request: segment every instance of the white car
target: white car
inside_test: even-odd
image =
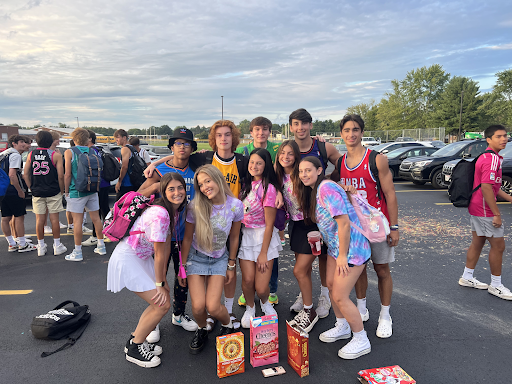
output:
[[[371,146],[378,145],[381,143],[380,138],[377,140],[375,138],[371,137],[363,137],[362,140],[362,145],[365,146]]]

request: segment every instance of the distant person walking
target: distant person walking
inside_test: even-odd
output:
[[[151,163],[151,159],[148,152],[144,148],[140,147],[140,141],[138,137],[133,137],[129,139],[129,144],[132,145],[139,154],[139,155],[144,161],[148,167]]]
[[[126,192],[135,191],[139,188],[132,184],[130,179],[131,163],[131,159],[133,155],[131,149],[127,146],[128,142],[128,135],[126,131],[122,129],[120,129],[114,132],[114,136],[117,145],[122,146],[121,153],[121,169],[119,178],[117,183],[115,187],[116,195],[116,201],[120,199]]]
[[[495,200],[498,196],[512,203],[512,197],[501,190],[503,157],[498,152],[505,148],[508,141],[507,129],[501,125],[492,125],[483,132],[488,144],[488,149],[493,153],[484,153],[476,160],[473,188],[481,187],[472,195],[468,209],[469,210],[472,234],[472,242],[467,252],[466,263],[463,275],[459,280],[459,285],[479,289],[487,289],[489,293],[505,300],[512,300],[512,292],[504,286],[501,279],[503,254],[505,249],[504,228],[500,211]],[[474,271],[486,241],[490,243],[489,260],[491,275],[491,281],[490,285],[481,282],[474,277]]]

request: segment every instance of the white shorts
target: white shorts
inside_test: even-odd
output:
[[[99,202],[98,193],[94,193],[87,196],[75,198],[66,197],[67,204],[66,211],[74,213],[83,213],[85,208],[86,211],[99,211]]]
[[[256,262],[261,251],[263,236],[264,236],[265,228],[250,228],[242,227],[242,239],[238,254],[238,258],[242,260],[247,260]],[[282,249],[282,247],[277,228],[273,227],[273,231],[272,236],[267,253],[267,260],[271,260],[279,257],[279,253]]]

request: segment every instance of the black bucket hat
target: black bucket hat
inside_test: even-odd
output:
[[[193,132],[188,129],[184,128],[177,128],[173,131],[173,135],[169,140],[168,148],[172,150],[172,148],[171,148],[174,144],[175,140],[179,139],[183,139],[191,142],[192,148],[192,152],[193,152],[197,150],[197,143],[198,142],[194,141],[194,137]]]

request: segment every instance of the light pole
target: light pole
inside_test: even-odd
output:
[[[461,98],[460,111],[459,128],[459,142],[462,138],[461,137],[461,124],[462,112],[463,100],[463,96],[464,92],[462,89],[461,94]]]
[[[77,127],[79,127],[79,121],[78,117],[74,117],[77,119]]]
[[[221,117],[222,121],[223,119],[223,96],[221,96],[221,104],[222,102],[221,107],[221,114],[222,112]]]

